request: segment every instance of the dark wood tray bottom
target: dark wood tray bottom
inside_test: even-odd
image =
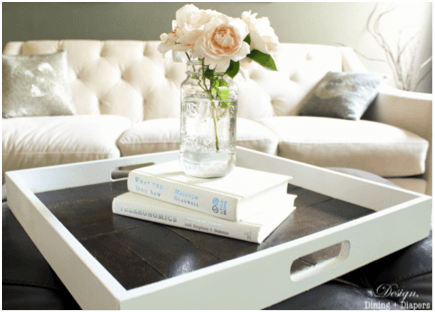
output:
[[[56,217],[74,236],[127,290],[192,271],[272,247],[346,222],[370,214],[374,211],[348,203],[291,185],[289,185],[287,192],[298,196],[295,203],[296,209],[261,245],[228,238],[159,224],[113,214],[111,208],[112,198],[127,191],[126,180],[118,181],[35,194]],[[337,256],[342,244],[338,244],[294,261],[291,269],[292,273]]]

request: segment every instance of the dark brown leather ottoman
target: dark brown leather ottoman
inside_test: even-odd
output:
[[[432,232],[429,237],[419,242],[334,280],[272,306],[268,309],[313,309],[344,309],[348,310],[369,309],[387,309],[432,308]],[[2,212],[3,216],[3,309],[81,309],[78,305],[19,224],[7,206],[7,202],[3,202]],[[370,173],[351,169],[333,169],[384,183],[391,183]]]

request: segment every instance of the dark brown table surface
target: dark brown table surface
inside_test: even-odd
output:
[[[326,229],[369,214],[374,211],[291,185],[287,188],[289,193],[297,195],[295,211],[261,244],[257,244],[150,222],[113,214],[111,204],[114,197],[128,191],[126,180],[35,194],[74,236],[127,290],[155,282],[259,251]],[[339,244],[294,261],[291,271],[295,272],[339,255],[341,245]]]

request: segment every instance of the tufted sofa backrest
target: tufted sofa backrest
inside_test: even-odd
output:
[[[181,83],[185,78],[186,64],[176,63],[169,58],[165,58],[157,51],[158,41],[126,41],[64,40],[58,41],[48,40],[44,41],[8,42],[2,54],[25,55],[53,53],[61,49],[66,49],[69,63],[69,74],[75,105],[79,114],[112,114],[126,116],[135,123],[146,120],[179,116],[180,110],[179,100]],[[253,62],[251,67],[235,77],[235,81],[239,87],[238,116],[254,120],[265,117],[289,115],[296,115],[305,98],[323,76],[329,71],[349,70],[349,55],[353,56],[349,48],[304,44],[282,44],[279,51],[275,56],[278,72],[270,71]]]

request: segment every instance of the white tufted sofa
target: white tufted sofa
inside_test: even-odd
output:
[[[362,120],[354,121],[329,118],[297,116],[300,107],[321,78],[329,71],[367,72],[351,48],[301,44],[283,44],[275,59],[279,72],[273,72],[256,65],[234,78],[239,86],[237,137],[238,145],[264,152],[320,166],[357,168],[383,176],[408,189],[430,194],[431,186],[431,162],[427,156],[431,134],[431,95],[405,92],[389,88],[383,89]],[[15,118],[2,120],[3,180],[5,171],[179,149],[179,86],[185,78],[185,65],[162,57],[157,50],[158,41],[117,41],[63,40],[50,41],[9,42],[5,48],[3,54],[45,54],[67,49],[70,80],[78,115]]]

